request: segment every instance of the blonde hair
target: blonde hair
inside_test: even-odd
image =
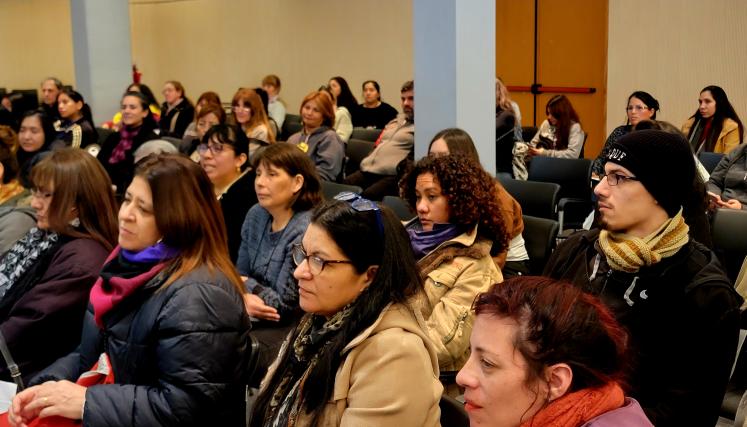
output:
[[[511,103],[511,99],[508,91],[501,78],[497,77],[496,80],[496,106],[503,111],[513,111],[513,107]]]

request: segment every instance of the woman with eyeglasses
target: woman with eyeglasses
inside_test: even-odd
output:
[[[117,194],[121,196],[132,179],[134,166],[134,154],[137,149],[146,142],[158,138],[154,131],[158,127],[149,107],[149,100],[141,92],[126,92],[121,101],[121,125],[119,131],[110,135],[105,141],[97,155],[97,157],[108,173],[112,182],[116,187]]]
[[[426,322],[426,332],[436,346],[440,371],[451,371],[452,376],[444,379],[445,385],[453,385],[453,374],[462,367],[469,356],[469,337],[473,322],[470,307],[476,295],[504,278],[491,257],[507,249],[509,238],[500,203],[497,198],[494,179],[478,164],[468,157],[456,154],[446,156],[426,157],[418,161],[400,183],[400,194],[417,213],[417,217],[405,225],[408,232],[420,275],[425,281],[425,297],[420,303],[420,310]],[[456,387],[448,388],[450,394],[459,394]]]
[[[681,130],[687,137],[693,150],[697,154],[701,152],[729,153],[744,141],[744,127],[734,108],[730,102],[724,90],[718,86],[707,86],[700,93],[698,101],[699,107],[696,111],[683,125]]]
[[[222,121],[216,115],[215,119],[221,123],[225,122],[226,114],[219,96],[216,92],[208,91],[201,94],[194,106],[195,115],[193,120],[186,129],[182,137],[180,147],[180,151],[184,152],[191,155],[195,152],[197,146],[201,141],[207,129],[200,133],[198,126],[199,117],[206,117],[201,111],[206,107],[210,107],[212,113],[217,115],[222,113]],[[192,158],[198,159],[194,161],[199,161],[199,154]],[[219,109],[221,113],[216,112]]]
[[[437,378],[438,364],[435,350],[412,303],[423,291],[404,227],[392,212],[349,193],[343,200],[330,200],[317,207],[312,214],[311,222],[300,244],[293,248],[293,259],[296,265],[294,276],[298,281],[301,307],[306,314],[284,343],[280,353],[264,380],[253,410],[250,426],[439,426],[439,403],[442,387]]]
[[[612,131],[608,137],[599,155],[592,163],[592,178],[599,179],[604,173],[604,160],[612,146],[619,138],[631,132],[636,125],[641,121],[652,120],[656,120],[656,115],[660,108],[659,103],[653,96],[646,92],[642,91],[634,91],[628,98],[626,109],[627,120],[625,125],[619,126]]]
[[[249,141],[245,134],[236,126],[224,124],[218,124],[208,129],[196,149],[200,159],[199,163],[212,183],[214,193],[221,206],[223,218],[227,233],[229,257],[233,261],[237,260],[241,239],[240,234],[242,225],[247,212],[257,201],[253,185],[254,175],[248,159]]]
[[[529,144],[527,156],[544,156],[562,158],[579,158],[584,144],[585,135],[581,127],[579,118],[568,98],[564,95],[557,95],[550,99],[546,106],[547,119],[541,125]]]
[[[164,95],[165,101],[161,107],[161,115],[158,122],[160,130],[159,136],[164,137],[182,138],[185,131],[194,118],[194,108],[191,102],[186,96],[184,88],[180,82],[171,80],[165,83],[162,93]]]
[[[153,155],[140,162],[119,211],[119,246],[109,255],[91,292],[78,347],[68,355],[59,359],[33,379],[30,387],[15,396],[9,415],[12,426],[23,426],[38,418],[55,415],[89,426],[245,426],[245,371],[249,354],[249,320],[243,308],[240,278],[226,254],[225,231],[209,180],[201,168],[190,160],[178,155]],[[114,382],[85,387],[74,382],[98,361],[112,373]]]
[[[255,321],[253,332],[261,347],[259,363],[253,382],[257,384],[277,354],[283,339],[300,317],[297,282],[293,275],[293,266],[290,254],[292,246],[300,241],[309,224],[310,210],[321,201],[321,184],[311,160],[294,145],[286,143],[276,143],[262,149],[257,153],[253,163],[255,170],[254,188],[258,201],[248,212],[241,228],[241,244],[236,265],[245,282],[247,293],[244,298],[247,311]]]
[[[335,118],[334,103],[330,94],[323,90],[309,93],[302,102],[300,110],[303,126],[302,130],[288,138],[288,142],[295,145],[310,157],[316,166],[317,172],[322,180],[335,182],[341,178],[345,152],[345,144],[336,133],[334,129]]]
[[[108,253],[115,245],[117,233],[116,203],[107,174],[97,160],[81,149],[61,149],[53,151],[42,159],[31,171],[32,193],[31,205],[36,212],[36,224],[0,258],[0,328],[25,382],[60,357],[72,351],[79,344],[80,332],[90,292]],[[0,378],[9,382],[9,373],[6,363],[0,363]]]
[[[272,132],[270,126],[262,101],[258,94],[252,89],[241,88],[235,94],[232,101],[232,117],[235,123],[241,126],[248,138],[270,143],[275,142],[275,136]],[[250,148],[250,153],[253,154],[258,145]]]

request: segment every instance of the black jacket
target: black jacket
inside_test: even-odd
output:
[[[76,351],[58,360],[32,380],[32,385],[51,380],[74,380],[93,366],[102,352],[109,354],[116,384],[90,387],[87,391],[83,422],[84,426],[241,426],[245,425],[245,369],[250,350],[248,345],[250,322],[245,312],[242,297],[225,276],[211,273],[203,266],[163,289],[159,288],[166,274],[158,276],[126,298],[103,317],[104,329],[99,329],[94,320],[92,308],[86,313],[80,345]]]
[[[255,172],[256,171],[252,170],[247,172],[232,185],[222,196],[219,201],[221,206],[227,233],[227,237],[230,259],[235,263],[237,259],[242,237],[241,236],[241,230],[248,211],[253,205],[257,203],[257,198],[254,186]]]
[[[116,193],[121,196],[125,192],[133,177],[134,173],[134,154],[137,149],[146,142],[158,138],[152,129],[143,125],[144,126],[134,138],[132,146],[125,154],[125,158],[117,163],[110,163],[110,158],[114,149],[120,143],[120,132],[113,133],[105,140],[97,157],[107,172],[112,182],[117,188]]]
[[[185,97],[182,101],[169,111],[168,104],[164,103],[161,107],[161,114],[159,123],[160,131],[159,137],[172,137],[181,139],[189,124],[193,122],[195,113],[194,107]]]
[[[652,422],[659,427],[674,426],[714,426],[716,422],[736,351],[739,329],[739,309],[742,299],[733,289],[714,254],[703,245],[692,240],[673,255],[652,266],[643,268],[634,274],[611,270],[597,245],[599,229],[574,234],[556,250],[546,266],[545,275],[569,281],[598,296],[610,307],[618,320],[629,331],[631,366],[629,373],[630,395],[638,400]],[[598,253],[599,263],[598,273],[590,280]]]

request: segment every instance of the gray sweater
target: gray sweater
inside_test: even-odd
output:
[[[237,269],[242,276],[248,276],[245,286],[248,292],[258,295],[268,305],[277,309],[282,319],[298,310],[299,304],[298,286],[293,274],[295,268],[291,254],[291,249],[294,244],[300,242],[310,222],[310,211],[296,212],[284,229],[272,233],[271,228],[272,218],[267,210],[257,204],[249,210],[241,230],[242,239],[237,261]]]
[[[317,172],[322,180],[336,182],[341,173],[345,156],[345,144],[332,129],[323,126],[313,131],[310,135],[300,132],[293,135],[288,138],[288,142],[296,145],[309,156],[315,164]]]
[[[708,191],[720,195],[723,200],[737,199],[742,205],[742,210],[747,210],[747,144],[742,144],[723,157],[710,176],[707,186]]]

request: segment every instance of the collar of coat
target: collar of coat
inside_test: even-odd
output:
[[[431,272],[444,263],[450,262],[457,257],[467,257],[475,259],[479,259],[490,255],[490,251],[492,247],[492,241],[484,238],[477,235],[477,224],[471,230],[460,235],[439,245],[433,250],[418,261],[417,265],[421,275],[424,279]]]

